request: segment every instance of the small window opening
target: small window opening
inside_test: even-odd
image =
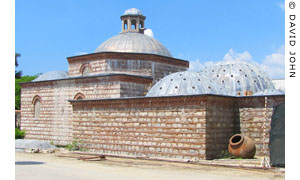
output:
[[[38,99],[37,98],[34,104],[34,116],[35,118],[39,118],[40,116],[40,100]]]
[[[127,20],[124,21],[124,25],[123,29],[125,30],[129,29],[128,28]]]
[[[137,27],[136,26],[136,22],[137,21],[133,20],[131,22],[131,29],[135,30]]]
[[[90,73],[91,72],[89,67],[85,67],[82,72],[82,75],[85,76],[89,75]]]
[[[144,24],[142,20],[139,25],[140,30],[141,29],[144,28]]]

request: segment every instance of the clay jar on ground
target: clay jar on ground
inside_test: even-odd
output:
[[[256,148],[254,143],[253,140],[248,137],[244,136],[240,134],[236,134],[230,138],[229,143],[228,150],[230,154],[236,156],[234,157],[247,158],[254,158],[254,156],[256,152]]]

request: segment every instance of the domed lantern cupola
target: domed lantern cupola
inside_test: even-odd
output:
[[[122,16],[121,15],[122,25],[122,33],[131,32],[136,32],[143,33],[144,31],[144,22],[146,18],[146,16],[143,16],[141,11],[135,8],[131,8],[127,10],[126,10]]]

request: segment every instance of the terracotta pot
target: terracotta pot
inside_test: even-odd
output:
[[[230,154],[236,156],[236,157],[247,158],[253,158],[256,152],[256,148],[254,143],[253,140],[248,137],[244,136],[240,134],[236,134],[230,138],[229,143],[228,150]]]

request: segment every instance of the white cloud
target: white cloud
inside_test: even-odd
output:
[[[264,70],[269,74],[272,79],[277,79],[284,78],[285,72],[285,52],[284,54],[285,48],[283,44],[276,52],[269,55],[264,58],[260,66]]]
[[[242,53],[238,53],[233,50],[234,49],[229,49],[229,52],[225,54],[224,58],[222,59],[225,61],[234,61],[238,60],[247,61],[249,62],[250,60],[252,63],[252,58],[249,52],[246,51]],[[210,66],[217,62],[211,61],[205,61],[201,62],[199,59],[195,59],[197,60],[190,61],[190,64],[189,71],[193,71],[198,72],[203,69],[207,66]]]
[[[226,54],[225,55],[223,59],[225,61],[234,61],[238,60],[247,61],[251,61],[252,59],[251,55],[250,53],[246,51],[242,53],[238,53],[233,50],[234,49],[229,49],[229,52]]]
[[[282,45],[277,51],[271,54],[266,56],[263,60],[261,64],[258,63],[253,60],[251,54],[247,51],[245,51],[241,53],[236,52],[232,49],[229,49],[228,53],[225,54],[223,60],[226,61],[238,61],[236,60],[246,61],[257,65],[261,67],[271,78],[272,79],[277,79],[284,78],[285,71],[284,52],[284,45]],[[194,71],[198,72],[206,66],[212,65],[212,64],[216,62],[210,61],[205,61],[201,62],[199,59],[195,59],[197,60],[190,61],[190,66],[189,71]]]
[[[284,45],[282,45],[277,51],[271,54],[266,56],[263,60],[261,64],[260,64],[253,60],[250,53],[246,51],[245,51],[242,53],[238,53],[236,52],[232,49],[230,49],[228,53],[224,56],[223,60],[240,60],[249,62],[257,65],[265,71],[269,75],[271,79],[277,79],[284,78],[285,71],[284,52]]]
[[[207,66],[209,66],[213,64],[215,62],[211,61],[207,61],[202,63],[199,59],[195,59],[197,60],[191,61],[190,60],[189,67],[188,71],[191,71],[198,72],[203,69]]]
[[[153,38],[154,38],[154,35],[152,30],[150,29],[145,29],[144,32],[144,34],[149,36]]]

